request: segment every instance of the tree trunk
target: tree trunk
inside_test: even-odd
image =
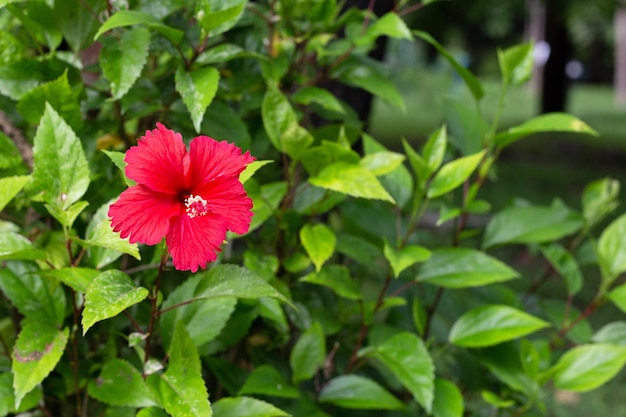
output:
[[[567,10],[569,0],[545,0],[546,19],[545,32],[545,39],[550,47],[550,55],[544,68],[542,90],[541,113],[565,111],[567,102],[568,82],[565,73],[565,67],[570,56],[571,48],[571,42],[569,38],[566,22]]]
[[[615,49],[614,80],[615,99],[617,104],[626,104],[626,1],[618,1],[614,17],[615,43]]]
[[[535,46],[535,58],[533,68],[533,74],[529,84],[531,91],[537,95],[541,93],[543,84],[543,72],[545,64],[546,43],[545,40],[545,7],[542,0],[526,0],[526,6],[528,10],[528,18],[526,22],[525,33],[525,40],[534,42]]]

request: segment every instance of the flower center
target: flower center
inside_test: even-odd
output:
[[[186,212],[189,218],[193,218],[199,216],[203,216],[210,212],[208,202],[198,195],[191,194],[189,197],[185,198],[184,203],[186,208]]]

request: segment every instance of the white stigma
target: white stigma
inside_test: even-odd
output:
[[[208,202],[198,195],[191,194],[185,201],[186,212],[189,218],[206,215],[209,211],[209,206]]]

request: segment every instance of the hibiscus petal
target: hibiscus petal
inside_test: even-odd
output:
[[[157,193],[142,185],[138,185],[129,188],[122,193],[117,201],[110,206],[108,213],[114,231],[119,232],[122,238],[128,237],[131,243],[139,242],[150,245],[158,244],[169,230],[171,219],[180,213],[181,204],[176,197],[168,194]]]
[[[145,135],[138,140],[138,145],[132,147],[127,151],[125,159],[126,163],[126,175],[138,183],[146,186],[152,190],[164,193],[177,194],[186,188],[186,177],[189,165],[189,155],[184,143],[180,134],[166,128],[161,124],[157,122],[157,129],[146,131]]]
[[[204,268],[210,262],[214,261],[217,256],[217,252],[221,251],[220,247],[225,238],[226,230],[226,223],[220,216],[209,213],[205,215],[190,218],[183,213],[172,222],[169,232],[166,237],[166,241],[169,253],[172,255],[173,265],[178,270],[190,270],[195,273],[199,267]]]
[[[241,149],[235,145],[225,141],[219,142],[207,136],[200,136],[193,139],[190,144],[190,172],[191,182],[190,187],[193,189],[220,176],[232,176],[237,177],[245,168],[250,163],[256,159],[248,152],[242,153]]]
[[[253,214],[251,210],[253,206],[252,200],[247,196],[243,186],[239,181],[237,177],[220,177],[194,190],[194,194],[202,195],[208,202],[208,206],[211,213],[217,214],[225,220],[228,230],[240,234],[247,233],[251,220]]]

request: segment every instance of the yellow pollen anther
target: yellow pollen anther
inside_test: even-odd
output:
[[[206,215],[209,211],[209,203],[200,196],[191,194],[185,201],[186,212],[189,218]]]

